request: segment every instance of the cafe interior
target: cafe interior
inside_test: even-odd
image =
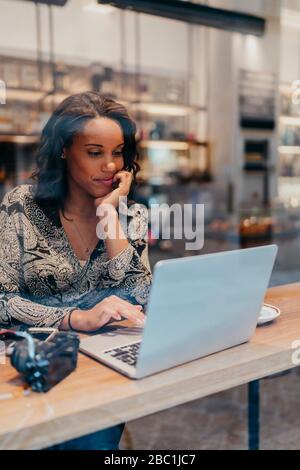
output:
[[[138,146],[140,170],[135,191],[135,199],[149,208],[154,204],[204,204],[204,239],[202,249],[186,250],[185,240],[167,239],[149,229],[149,256],[152,269],[157,261],[265,245],[278,244],[278,252],[269,287],[300,282],[300,0],[206,0],[166,2],[74,0],[38,1],[0,0],[0,77],[2,85],[0,94],[0,199],[15,186],[29,182],[35,166],[35,156],[41,130],[57,105],[67,96],[88,90],[97,91],[124,104],[137,124],[136,138]],[[121,443],[121,449],[247,449],[247,385],[236,387],[128,422]],[[300,425],[299,373],[297,369],[276,374],[261,382],[261,415],[260,420],[261,448],[278,449],[299,449]],[[193,4],[199,8],[199,15],[166,7],[165,3]]]

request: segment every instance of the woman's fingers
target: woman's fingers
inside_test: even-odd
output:
[[[109,322],[109,321],[114,320],[118,321],[122,320],[122,317],[119,312],[114,309],[110,308],[106,308],[103,312],[102,310],[100,317],[99,315],[99,321],[98,328],[99,328],[103,326]]]
[[[130,179],[132,174],[130,172],[123,170],[121,170],[114,175],[113,180],[114,182],[118,180]]]
[[[115,320],[119,321],[125,318],[140,326],[144,325],[145,317],[144,313],[142,311],[143,307],[140,305],[134,305],[119,297],[114,295],[108,297],[95,306],[93,309],[96,315],[95,321],[99,321],[98,328],[104,325],[111,320]]]
[[[121,314],[121,315],[139,326],[143,326],[145,321],[145,318],[143,314],[137,314],[136,312],[132,312],[131,310],[123,308],[119,308],[121,309],[118,309],[118,313]]]
[[[131,321],[139,326],[143,326],[144,324],[144,315],[132,310],[133,309],[128,309],[124,307],[117,306],[113,308],[105,309],[105,310],[100,317],[101,326],[102,326],[107,323],[111,320],[121,321],[124,317],[125,318]]]
[[[119,312],[120,312],[124,311],[129,312],[136,318],[143,322],[145,317],[144,313],[138,308],[135,306],[125,302],[126,303],[116,303],[116,305],[115,305]]]
[[[126,306],[124,307],[132,308],[136,309],[140,311],[143,309],[143,306],[139,305],[132,304],[129,302],[117,296],[114,295],[110,297],[113,301],[118,302],[122,305]]]
[[[132,173],[131,173],[127,171],[121,171],[117,173],[116,173],[113,179],[114,183],[115,182],[119,181],[119,188],[124,187],[130,187],[133,177]]]
[[[139,305],[135,305],[123,300],[122,298],[120,304],[121,305],[122,305],[128,308],[133,309],[134,309],[134,310],[139,312],[143,310],[143,307]]]
[[[145,317],[145,316],[142,312],[137,309],[133,308],[131,308],[121,305],[116,305],[117,312],[123,316],[124,316],[129,319],[134,320],[136,320],[135,319],[141,323],[144,323]],[[126,313],[126,315],[123,314]]]
[[[112,318],[115,318],[113,319],[120,321],[118,320],[122,320],[122,316],[118,313],[120,312],[115,312],[111,314]]]

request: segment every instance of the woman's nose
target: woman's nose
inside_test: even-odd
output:
[[[116,166],[114,162],[109,162],[104,166],[104,170],[105,169],[108,171],[112,171],[112,172],[116,170]]]

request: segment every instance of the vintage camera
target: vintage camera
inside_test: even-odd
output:
[[[7,330],[2,330],[0,333],[5,335],[5,338],[24,338],[15,343],[11,351],[10,357],[11,363],[22,376],[23,380],[36,392],[46,392],[72,372],[76,368],[79,345],[79,338],[74,332],[65,332],[57,330],[56,334],[53,333],[44,341],[36,339],[31,334],[27,332]]]

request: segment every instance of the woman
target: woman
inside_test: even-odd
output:
[[[70,96],[59,105],[43,129],[37,157],[37,169],[34,175],[35,182],[31,185],[20,185],[5,195],[0,210],[0,323],[7,325],[24,324],[38,326],[49,326],[87,332],[96,330],[109,322],[126,318],[141,326],[144,320],[143,308],[147,301],[151,280],[151,273],[148,259],[146,237],[129,239],[120,220],[119,207],[119,198],[127,197],[139,167],[136,161],[135,125],[123,106],[94,92],[87,92]],[[124,425],[120,425],[55,447],[61,448],[112,449],[117,448]],[[134,204],[128,206],[129,220],[139,216]],[[141,234],[145,233],[145,224],[140,219]],[[101,240],[96,236],[99,231],[105,235]]]

